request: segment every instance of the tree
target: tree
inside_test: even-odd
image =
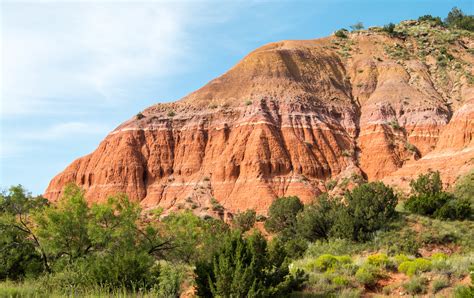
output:
[[[461,10],[456,7],[453,7],[451,11],[448,14],[445,20],[445,23],[449,26],[447,27],[462,29],[470,31],[474,31],[474,16],[470,15],[465,15]]]
[[[413,213],[444,219],[463,219],[468,218],[471,214],[471,207],[469,201],[461,198],[457,199],[453,194],[443,191],[441,178],[440,177],[439,172],[430,172],[426,174],[421,174],[417,179],[410,182],[411,190],[411,195],[404,205],[407,210]]]
[[[318,202],[316,203],[305,206],[304,210],[297,215],[297,230],[299,235],[310,241],[314,241],[320,239],[328,239],[330,231],[334,222],[334,212],[336,208],[336,204],[334,200],[330,200],[328,194],[323,194],[318,198]]]
[[[364,29],[364,26],[362,22],[359,22],[355,23],[356,24],[350,26],[350,27],[352,31],[356,31]]]
[[[392,189],[381,182],[373,182],[361,185],[355,188],[351,191],[346,192],[345,197],[345,204],[341,203],[335,206],[335,222],[331,230],[331,235],[336,237],[347,238],[357,241],[365,241],[369,239],[375,231],[379,230],[396,215],[395,209],[398,200]]]
[[[35,214],[35,220],[37,224],[36,230],[41,243],[47,251],[50,256],[56,258],[67,257],[70,264],[74,260],[87,254],[92,247],[92,241],[88,234],[89,222],[91,218],[90,210],[84,197],[83,191],[77,185],[70,184],[64,188],[63,196],[57,204],[49,206],[43,212]]]
[[[303,210],[304,206],[298,197],[294,196],[290,197],[282,197],[275,200],[271,205],[268,213],[268,217],[264,224],[266,230],[272,233],[281,233],[290,235],[296,231],[296,215]]]
[[[434,195],[440,193],[442,190],[442,182],[440,177],[440,173],[437,171],[435,172],[431,171],[426,174],[420,174],[416,180],[411,180],[410,185],[412,194],[417,195]]]
[[[450,11],[445,19],[446,24],[451,27],[453,27],[457,25],[464,17],[464,13],[459,8],[455,7],[453,7],[451,11]]]
[[[44,208],[47,204],[47,200],[40,196],[36,197],[31,196],[21,185],[11,187],[7,193],[0,193],[0,279],[18,279],[30,275],[36,275],[45,270],[50,270],[47,257],[43,250],[39,245],[38,239],[32,229],[31,213],[37,210]]]
[[[221,239],[228,233],[229,227],[223,221],[212,218],[207,219],[203,219],[195,215],[190,210],[178,213],[172,213],[163,219],[163,223],[167,234],[173,238],[173,249],[166,252],[166,257],[175,260],[183,261],[187,263],[194,263],[209,258],[220,246],[222,242]]]
[[[266,241],[258,232],[247,238],[243,238],[240,231],[236,231],[227,236],[223,241],[223,246],[210,260],[197,263],[195,271],[196,275],[197,293],[199,297],[272,297],[285,295],[300,287],[304,279],[304,274],[300,271],[294,276],[289,273],[288,264],[285,262],[286,258],[281,256],[284,251],[274,246],[271,253],[267,247]],[[276,256],[275,251],[280,255]]]
[[[233,219],[233,225],[238,228],[242,230],[242,232],[245,232],[249,230],[254,226],[256,219],[256,214],[255,210],[251,209],[249,209],[244,212],[236,214]]]

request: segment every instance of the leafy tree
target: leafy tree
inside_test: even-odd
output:
[[[35,218],[37,225],[36,230],[42,245],[47,250],[48,254],[55,258],[67,257],[70,263],[74,260],[87,254],[92,247],[92,241],[88,234],[89,221],[91,217],[90,210],[84,197],[83,192],[78,186],[71,184],[64,189],[64,195],[59,202],[46,208],[43,212],[36,214]]]
[[[334,218],[336,219],[331,231],[331,235],[342,238],[348,238],[357,241],[364,241],[369,239],[375,231],[379,230],[396,216],[395,208],[397,204],[397,198],[392,189],[381,182],[371,182],[357,187],[350,191],[346,192],[345,197],[345,204],[341,203],[336,207]]]
[[[454,7],[448,14],[445,20],[445,22],[448,26],[449,27],[467,30],[470,31],[474,31],[474,16],[470,15],[465,15],[461,10],[456,7]]]
[[[304,206],[298,197],[293,196],[291,197],[282,197],[275,200],[271,205],[268,213],[268,217],[264,225],[266,230],[272,233],[280,233],[291,236],[296,230],[296,218],[297,214],[303,210]]]
[[[350,26],[350,27],[352,31],[356,31],[364,29],[364,26],[362,22],[359,22],[355,23],[356,24]]]
[[[243,212],[239,213],[234,216],[233,221],[233,225],[238,228],[242,230],[242,232],[245,232],[249,230],[254,226],[256,219],[256,214],[255,210],[251,209],[250,209]]]
[[[297,226],[298,234],[310,241],[314,241],[320,239],[328,239],[332,227],[334,222],[334,212],[336,209],[336,202],[330,200],[327,194],[323,194],[318,198],[318,202],[310,205],[305,206],[304,210],[297,215]]]
[[[232,233],[224,239],[224,243],[220,250],[208,261],[198,262],[195,272],[196,274],[197,294],[201,297],[272,297],[285,295],[301,286],[304,279],[304,274],[300,271],[294,276],[289,273],[288,265],[285,261],[284,252],[279,246],[273,247],[271,251],[267,248],[266,240],[258,233],[254,234],[247,238],[243,238],[241,232],[237,231]]]
[[[47,200],[40,196],[36,197],[32,197],[21,185],[10,187],[8,193],[0,193],[0,279],[18,279],[28,275],[36,275],[40,273],[44,270],[50,270],[47,258],[43,250],[39,245],[38,239],[32,230],[31,213],[42,208],[47,205]]]
[[[194,263],[200,260],[207,259],[220,247],[221,239],[228,233],[229,228],[223,221],[212,218],[206,219],[202,219],[195,215],[190,211],[185,211],[180,213],[172,213],[166,217],[163,221],[167,234],[173,237],[173,249],[167,251],[166,256],[171,259],[182,261],[189,263]]]

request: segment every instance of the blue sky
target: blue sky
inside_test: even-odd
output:
[[[108,132],[143,109],[155,103],[173,101],[198,88],[213,78],[223,73],[253,49],[270,42],[286,39],[311,39],[325,36],[338,29],[362,21],[366,27],[415,18],[426,13],[444,17],[453,6],[459,7],[466,13],[473,14],[473,1],[447,1],[425,0],[390,1],[224,1],[151,1],[145,2],[93,1],[1,1],[0,144],[0,187],[4,189],[14,184],[22,184],[34,194],[42,194],[50,179],[75,159],[93,151]]]

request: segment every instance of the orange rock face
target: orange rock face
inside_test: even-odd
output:
[[[187,208],[199,210],[219,210],[218,203],[231,212],[253,208],[264,214],[273,200],[280,196],[297,195],[307,202],[326,189],[330,181],[337,182],[360,174],[371,180],[382,179],[390,183],[402,185],[411,178],[428,169],[439,170],[446,183],[452,183],[456,178],[474,167],[474,118],[473,55],[466,50],[473,42],[472,36],[467,35],[444,46],[451,55],[447,66],[440,66],[437,46],[425,57],[419,56],[422,49],[416,37],[409,35],[404,39],[391,38],[380,32],[351,33],[347,39],[332,37],[317,40],[276,42],[265,46],[251,53],[225,74],[177,102],[152,106],[121,125],[108,135],[94,152],[75,161],[52,180],[45,193],[49,199],[56,200],[67,182],[74,182],[83,187],[89,201],[103,201],[109,195],[123,191],[145,208],[162,207],[168,210]],[[424,38],[426,47],[437,44],[431,33],[443,30],[430,28]],[[401,51],[404,57],[400,57],[392,51]]]

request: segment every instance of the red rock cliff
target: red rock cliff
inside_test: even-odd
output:
[[[169,209],[190,208],[205,210],[217,201],[231,212],[253,208],[263,214],[275,197],[297,194],[306,202],[325,189],[329,180],[339,181],[363,174],[370,180],[382,179],[390,183],[402,184],[419,173],[429,169],[440,170],[446,183],[450,183],[474,166],[474,97],[473,54],[473,37],[468,31],[441,42],[441,37],[454,34],[444,29],[427,27],[423,24],[406,22],[398,27],[406,36],[395,38],[374,30],[350,34],[347,39],[331,37],[316,40],[276,42],[262,47],[251,53],[225,74],[177,102],[152,106],[121,125],[108,135],[94,152],[75,161],[52,180],[45,193],[49,199],[56,200],[67,182],[74,182],[84,187],[88,200],[99,201],[116,192],[124,192],[147,208],[159,206]]]

